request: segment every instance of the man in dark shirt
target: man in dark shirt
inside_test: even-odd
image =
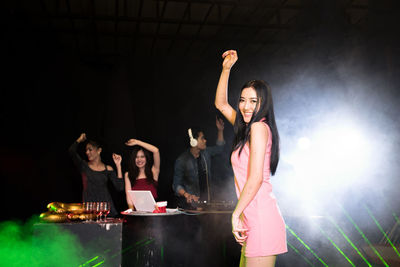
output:
[[[188,129],[188,133],[191,147],[180,155],[177,159],[175,163],[173,182],[173,189],[178,198],[178,205],[183,208],[191,208],[189,203],[201,201],[211,202],[212,181],[211,172],[211,157],[223,151],[223,146],[225,142],[223,135],[224,125],[222,119],[216,118],[216,124],[218,131],[217,145],[212,147],[207,147],[203,130],[192,128]]]

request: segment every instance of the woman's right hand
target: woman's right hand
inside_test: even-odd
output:
[[[245,228],[242,220],[241,216],[237,216],[233,214],[232,217],[232,232],[235,238],[236,242],[238,242],[242,247],[247,239],[247,233],[245,233],[249,230]]]
[[[126,144],[124,145],[131,146],[138,145],[138,140],[136,139],[130,139],[124,143]]]
[[[222,66],[223,66],[223,70],[230,70],[235,63],[238,59],[238,56],[236,50],[227,50],[229,51],[225,51],[222,55],[223,60],[224,59]]]
[[[184,196],[186,199],[187,203],[197,202],[199,199],[199,197],[198,196],[187,193],[185,193]]]
[[[86,139],[86,134],[85,133],[81,133],[81,134],[77,140],[78,143],[84,142]]]

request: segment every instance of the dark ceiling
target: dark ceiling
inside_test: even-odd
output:
[[[200,59],[209,53],[227,47],[234,47],[241,50],[241,54],[273,53],[283,45],[295,44],[293,36],[300,27],[307,28],[324,21],[329,21],[333,14],[337,15],[334,19],[350,28],[362,29],[370,21],[371,9],[385,8],[390,9],[395,1],[344,0],[334,1],[290,0],[123,0],[19,0],[8,4],[9,30],[21,34],[28,32],[36,37],[43,36],[58,47],[85,56],[119,56],[138,57],[181,56]]]

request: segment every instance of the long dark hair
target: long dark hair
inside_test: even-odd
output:
[[[265,81],[259,80],[252,80],[244,84],[241,90],[238,103],[237,112],[234,128],[235,135],[232,148],[232,151],[238,149],[240,154],[244,146],[250,139],[250,131],[252,123],[264,120],[264,122],[269,126],[272,136],[271,157],[270,166],[271,174],[274,175],[276,171],[279,160],[280,153],[279,144],[279,136],[274,113],[272,95],[270,86]],[[248,124],[245,123],[242,115],[239,109],[239,105],[241,94],[244,88],[252,88],[256,91],[257,97],[257,105],[259,109],[253,113],[251,120]]]
[[[135,184],[139,175],[139,169],[136,165],[136,157],[139,151],[143,151],[144,154],[146,159],[145,170],[144,170],[146,177],[147,182],[151,184],[154,184],[155,182],[152,170],[153,162],[153,160],[149,151],[141,146],[135,145],[132,149],[132,150],[130,154],[130,162],[128,165],[128,176],[130,180],[132,187]]]
[[[91,145],[97,149],[101,148],[103,147],[101,143],[98,141],[92,140],[88,139],[90,140],[86,140],[85,144],[85,148],[89,143]]]

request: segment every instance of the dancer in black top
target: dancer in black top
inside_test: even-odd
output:
[[[82,133],[78,139],[70,146],[69,151],[73,161],[81,173],[83,185],[83,201],[86,202],[92,201],[97,202],[105,201],[110,202],[111,208],[109,216],[114,217],[118,215],[107,185],[110,180],[118,192],[124,190],[124,182],[122,178],[121,161],[121,156],[116,154],[111,155],[117,167],[117,175],[112,167],[102,162],[100,154],[101,154],[102,150],[101,146],[96,142],[92,140],[87,140],[86,149],[87,161],[82,159],[77,152],[78,145],[86,140],[86,134]]]

